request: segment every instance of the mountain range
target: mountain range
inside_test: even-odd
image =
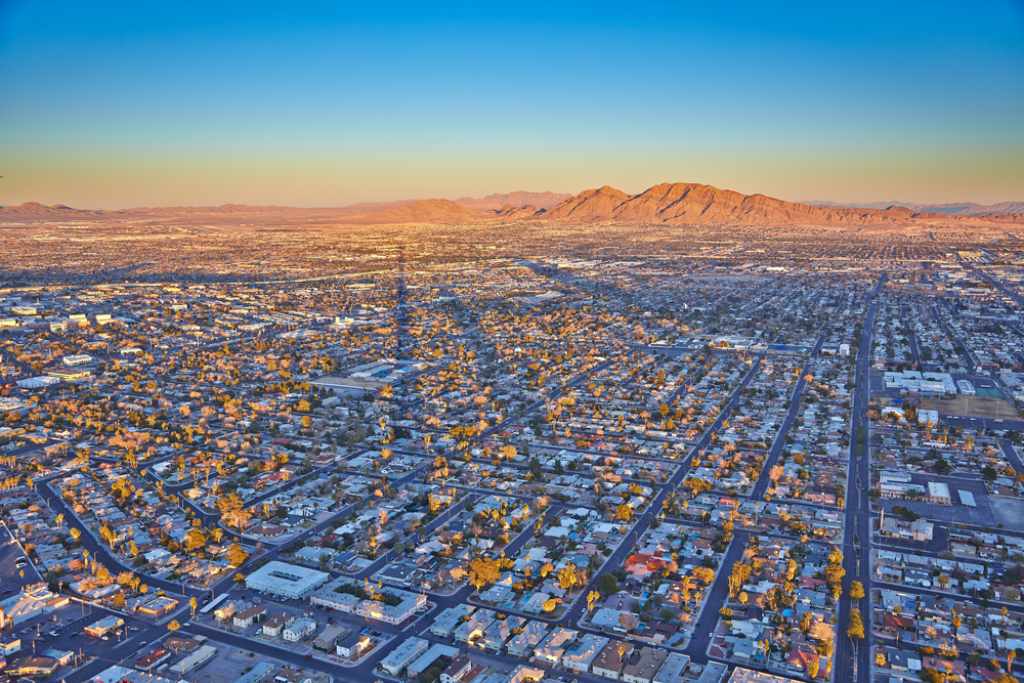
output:
[[[907,208],[917,213],[953,215],[972,215],[1015,214],[1024,213],[1024,201],[1009,201],[986,205],[972,202],[932,203],[919,203],[898,201],[855,203],[846,203],[827,201],[811,201],[807,204],[816,206],[838,208],[881,208],[900,207]]]
[[[230,204],[206,207],[149,207],[115,210],[91,210],[32,202],[0,208],[0,219],[10,223],[101,220],[174,221],[219,224],[245,222],[295,224],[451,224],[526,221],[580,224],[606,223],[627,224],[778,226],[799,225],[837,226],[902,224],[939,219],[956,221],[980,218],[996,221],[1024,221],[1024,202],[1007,202],[987,206],[973,203],[927,204],[882,203],[863,206],[848,206],[830,202],[792,202],[760,194],[747,194],[697,183],[661,183],[634,195],[608,185],[572,194],[519,191],[476,198],[444,199],[421,199],[357,204],[330,208],[307,208]]]

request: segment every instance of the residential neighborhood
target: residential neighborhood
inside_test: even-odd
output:
[[[783,242],[733,244],[728,250],[693,237],[689,253],[605,258],[580,245],[559,255],[522,259],[498,244],[478,267],[445,260],[433,245],[403,234],[385,249],[357,231],[345,248],[364,248],[338,276],[315,254],[289,252],[306,275],[274,283],[218,277],[173,282],[36,284],[0,290],[0,481],[1,671],[12,680],[115,681],[316,681],[721,683],[725,681],[989,682],[1015,680],[1024,643],[1024,469],[1022,465],[1023,264],[1013,248],[986,247],[979,262],[946,245],[906,245],[906,260],[864,245],[815,244],[833,260],[793,273],[782,265],[796,253]]]

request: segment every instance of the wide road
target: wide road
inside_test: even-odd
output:
[[[870,645],[871,621],[870,598],[871,592],[870,571],[871,517],[868,489],[870,481],[870,438],[867,409],[870,392],[870,366],[874,323],[878,308],[876,288],[870,297],[868,308],[863,324],[856,358],[855,383],[850,440],[850,457],[848,473],[843,550],[847,594],[852,580],[860,580],[867,596],[856,606],[860,611],[867,639],[855,644],[846,635],[851,602],[846,596],[840,601],[833,680],[839,683],[849,681],[869,683],[871,670]]]

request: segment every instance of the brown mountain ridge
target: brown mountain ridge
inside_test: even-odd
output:
[[[305,208],[232,204],[203,207],[147,207],[109,211],[76,209],[62,205],[49,206],[33,202],[0,208],[0,220],[15,224],[66,220],[79,221],[113,220],[188,221],[216,223],[293,224],[454,224],[533,221],[573,224],[629,224],[775,226],[805,225],[828,226],[902,224],[940,219],[954,224],[980,217],[918,212],[906,207],[862,208],[792,202],[760,194],[747,194],[697,183],[661,183],[634,195],[607,185],[568,196],[550,192],[516,192],[461,199],[421,199],[359,204],[333,208]],[[1021,222],[1021,213],[985,214],[985,221]]]
[[[873,209],[860,209],[836,207],[823,207],[783,200],[760,194],[747,195],[698,183],[662,183],[633,196],[610,186],[584,191],[545,212],[545,219],[572,222],[603,222],[682,225],[712,224],[733,225],[790,225],[797,224],[840,225],[860,223],[901,222],[912,218],[915,214],[907,208]]]

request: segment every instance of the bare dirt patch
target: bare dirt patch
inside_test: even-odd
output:
[[[969,416],[996,419],[1012,419],[1017,418],[1018,414],[1012,403],[1000,398],[977,396],[965,396],[961,395],[954,398],[933,399],[921,398],[921,408],[937,410],[941,415],[958,416]]]

